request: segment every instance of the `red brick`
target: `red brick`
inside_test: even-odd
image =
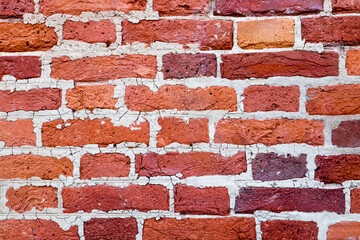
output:
[[[138,210],[144,212],[152,210],[169,210],[169,195],[168,191],[164,186],[156,185],[145,185],[147,186],[131,185],[124,188],[102,185],[97,185],[95,186],[91,186],[76,188],[63,188],[62,194],[63,200],[64,212],[68,213],[80,211],[90,212],[93,210],[98,210],[106,212],[116,210]]]
[[[147,86],[129,86],[126,88],[125,103],[129,110],[136,111],[146,112],[165,109],[190,110],[202,111],[209,110],[218,110],[237,111],[237,99],[236,92],[233,88],[216,86],[212,87],[200,88],[193,89],[182,85],[164,85],[159,88],[158,91],[154,92]]]
[[[69,57],[63,57],[52,60],[52,66],[51,77],[57,79],[73,80],[77,82],[89,82],[115,80],[122,78],[146,78],[153,79],[156,77],[157,69],[157,65],[156,56],[144,55],[124,55],[120,56],[108,56],[104,57],[84,58],[71,61]]]
[[[174,192],[175,198],[175,211],[181,214],[214,215],[229,215],[230,211],[230,200],[227,188],[223,187],[212,187],[198,188],[190,186],[182,185],[176,185]]]
[[[34,2],[31,0],[1,0],[0,3],[0,17],[8,18],[9,17],[22,17],[24,14],[29,13],[33,13],[34,11]]]
[[[307,164],[306,158],[307,156],[306,154],[302,154],[297,157],[289,155],[279,155],[275,153],[258,153],[252,161],[252,172],[254,180],[268,181],[285,180],[295,178],[302,178],[306,176],[307,170],[306,164]]]
[[[359,50],[353,49],[355,50],[349,50],[346,55],[346,66],[348,75],[360,75],[360,50]]]
[[[110,239],[134,240],[136,239],[138,232],[137,222],[135,218],[112,218],[98,219],[94,218],[84,223],[84,235],[86,240]]]
[[[42,131],[42,136],[43,146],[49,147],[62,146],[83,146],[89,144],[97,144],[101,146],[106,146],[110,144],[117,144],[123,142],[135,142],[149,144],[149,122],[133,123],[130,127],[122,126],[114,126],[110,119],[104,118],[106,119],[96,119],[92,120],[88,119],[80,120],[82,119],[67,120],[66,122],[62,120],[56,120],[49,122],[43,124]]]
[[[2,112],[10,112],[20,110],[29,111],[50,110],[54,110],[60,108],[61,104],[61,89],[33,89],[26,91],[13,91],[8,90],[0,91],[0,103],[1,101],[0,110]]]
[[[339,72],[338,53],[334,52],[324,52],[320,54],[316,52],[300,51],[285,51],[283,52],[246,53],[236,54],[226,54],[222,55],[221,72],[222,78],[227,78],[232,80],[254,78],[266,78],[278,76],[288,77],[295,76],[300,76],[318,78],[328,76],[338,76]]]
[[[217,73],[217,60],[215,54],[198,53],[200,54],[177,54],[171,53],[163,56],[163,62],[162,71],[164,75],[164,79],[177,79],[197,77],[212,77],[210,76],[216,77]]]
[[[358,222],[347,222],[343,221],[329,226],[327,233],[327,240],[331,240],[348,239],[359,239],[360,237],[360,223]]]
[[[311,145],[324,145],[324,140],[323,131],[324,127],[324,123],[320,121],[301,119],[294,120],[286,119],[276,119],[262,120],[264,121],[253,119],[224,119],[217,122],[214,143],[226,143],[240,145],[248,145],[260,143],[267,145],[271,145],[293,143],[305,143]]]
[[[10,147],[26,145],[35,146],[36,142],[36,136],[34,132],[34,129],[32,120],[27,119],[25,120],[20,120],[12,121],[0,120],[0,141],[4,141],[6,146]]]
[[[103,20],[98,22],[94,21],[84,22],[74,22],[69,20],[64,23],[63,28],[63,39],[68,40],[74,40],[86,42],[90,43],[105,42],[108,46],[116,41],[116,25],[108,20]]]
[[[29,186],[25,186],[17,189],[12,188],[8,189],[6,196],[7,200],[6,206],[10,208],[13,212],[14,211],[21,213],[32,210],[34,208],[40,211],[46,208],[57,208],[58,206],[57,193],[57,189],[52,187],[43,187]]]
[[[317,223],[315,222],[291,221],[287,220],[281,221],[283,220],[275,220],[271,221],[261,222],[262,239],[265,240],[283,239],[302,240],[306,239],[307,240],[317,240],[318,230]]]
[[[339,126],[335,129],[332,130],[332,144],[339,147],[360,147],[360,121],[358,120],[355,120],[351,121],[342,121]]]
[[[331,0],[332,4],[332,8],[333,12],[337,13],[352,12],[357,13],[355,12],[360,12],[360,1],[358,0]]]
[[[351,208],[350,212],[353,213],[360,213],[360,189],[356,188],[358,189],[353,189],[351,192]]]
[[[122,44],[131,44],[135,42],[139,42],[149,44],[156,42],[156,41],[172,43],[178,43],[183,45],[194,44],[198,44],[201,51],[202,50],[231,50],[233,46],[233,28],[232,21],[210,20],[206,21],[188,20],[179,19],[171,20],[163,19],[154,21],[143,20],[136,24],[130,22],[125,19],[122,23]]]
[[[22,154],[18,155],[0,156],[0,179],[12,179],[16,178],[23,179],[27,179],[33,177],[38,177],[44,180],[58,179],[60,175],[69,176],[73,176],[73,165],[71,161],[67,158],[63,158],[59,159],[54,157],[49,157],[39,156],[31,154],[26,155]]]
[[[10,75],[18,79],[39,78],[41,75],[41,64],[40,57],[34,56],[2,56],[4,57],[0,57],[0,78],[1,78],[5,75]]]
[[[291,15],[311,13],[315,13],[319,12],[323,10],[323,0],[309,0],[305,1],[291,0],[273,0],[269,1],[255,0],[242,1],[236,0],[215,0],[214,13],[215,15],[236,16],[245,16],[278,15]]]
[[[105,177],[128,177],[130,170],[130,158],[122,154],[112,153],[102,153],[94,155],[88,154],[84,154],[80,161],[80,179],[87,179]]]
[[[309,88],[307,91],[307,97],[306,108],[307,112],[311,115],[347,115],[360,114],[360,84],[356,84],[344,85],[339,84],[332,86],[326,86],[315,88]]]
[[[278,86],[266,86],[250,86],[244,90],[244,94],[242,95],[246,98],[243,101],[245,112],[270,111],[278,111],[295,112],[299,111],[299,104],[300,92],[298,86],[290,86],[286,87]]]
[[[156,147],[163,147],[172,143],[177,143],[191,145],[194,143],[209,142],[208,119],[203,118],[201,119],[189,119],[188,123],[181,119],[173,117],[168,117],[166,118],[159,118],[158,122],[162,129],[159,132],[156,138],[158,142]]]
[[[51,49],[57,42],[58,38],[53,28],[48,27],[44,24],[35,24],[35,25],[20,23],[14,23],[0,22],[0,52],[17,52],[38,51],[42,51]],[[11,31],[8,30],[11,29]]]
[[[317,156],[315,160],[317,167],[315,173],[315,179],[321,181],[325,183],[341,183],[345,181],[352,180],[360,180],[360,155],[351,154],[345,155]]]
[[[358,23],[360,20],[360,16],[341,16],[335,17],[327,17],[305,18],[301,20],[302,37],[306,42],[317,43],[323,43],[324,46],[353,45],[360,45],[360,27]]]
[[[80,239],[77,226],[71,226],[69,230],[65,231],[55,222],[48,220],[37,219],[35,220],[26,220],[8,219],[0,221],[0,239],[7,240],[33,239],[39,239],[43,240],[48,239],[71,240],[76,240]]]
[[[154,11],[158,11],[160,16],[174,16],[183,15],[200,14],[204,14],[209,12],[210,8],[209,0],[174,0],[170,1],[166,0],[154,0],[153,3],[153,7]]]
[[[127,13],[131,11],[144,11],[146,8],[146,0],[119,0],[115,1],[109,0],[104,0],[100,2],[96,0],[40,0],[40,13],[49,16],[53,14],[66,14],[79,15],[83,12],[90,12],[113,11],[117,11]]]
[[[136,155],[135,162],[136,172],[141,176],[151,177],[154,176],[174,176],[179,173],[185,178],[194,176],[217,175],[239,175],[247,169],[246,157],[245,152],[240,152],[233,156],[229,157],[223,157],[222,155],[208,152],[196,152],[184,153],[170,152],[163,155],[152,153],[142,154]]]
[[[294,188],[266,188],[258,187],[260,188],[249,187],[247,188],[240,189],[239,194],[236,198],[235,209],[235,213],[253,213],[258,210],[264,210],[274,212],[292,211],[307,212],[320,212],[324,211],[340,213],[345,213],[345,196],[342,189],[314,189],[304,188],[300,189]]]
[[[114,98],[114,90],[115,86],[107,85],[94,85],[92,86],[77,86],[73,89],[67,90],[66,95],[67,107],[76,110],[80,110],[84,109],[93,110],[97,108],[115,109],[115,106],[118,100]]]

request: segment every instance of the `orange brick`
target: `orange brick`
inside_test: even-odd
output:
[[[8,121],[4,120],[0,120],[0,141],[4,141],[6,146],[10,147],[26,145],[35,146],[36,140],[36,136],[34,132],[34,129],[32,120],[31,120],[25,119],[27,120]]]
[[[327,240],[331,240],[350,239],[359,239],[360,237],[360,223],[358,222],[347,222],[343,221],[329,226],[327,234]]]
[[[360,50],[350,50],[347,52],[346,59],[346,66],[348,75],[360,75]]]

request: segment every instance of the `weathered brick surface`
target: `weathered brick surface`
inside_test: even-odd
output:
[[[222,239],[226,240],[235,239],[245,239],[254,240],[256,239],[255,222],[253,218],[237,218],[234,217],[230,218],[186,218],[181,220],[165,218],[161,218],[160,220],[153,219],[146,219],[144,223],[143,234],[143,240],[158,239],[169,239],[173,240],[178,239]]]
[[[203,14],[208,13],[210,10],[210,5],[209,0],[175,0],[171,1],[163,0],[154,0],[153,5],[154,11],[158,11],[160,16],[173,16],[184,15]]]
[[[35,56],[2,56],[4,57],[0,57],[0,78],[1,78],[5,75],[10,75],[18,79],[20,79],[37,78],[41,76],[41,62],[39,57]]]
[[[345,181],[352,180],[360,180],[360,155],[352,154],[345,154],[341,155],[317,156],[315,160],[317,167],[315,173],[315,179],[321,181],[325,183],[341,183]]]
[[[64,212],[68,213],[80,211],[90,212],[93,210],[107,211],[118,210],[138,210],[144,212],[152,210],[169,210],[169,195],[168,191],[164,186],[156,185],[145,185],[147,186],[131,185],[124,188],[102,185],[98,185],[96,186],[90,186],[75,188],[63,188],[62,193]]]
[[[344,221],[329,226],[328,228],[327,235],[327,240],[350,239],[358,239],[360,236],[360,223],[358,222],[348,222]]]
[[[328,76],[338,76],[339,72],[338,61],[338,54],[334,52],[324,52],[320,54],[316,52],[304,51],[286,51],[282,52],[249,53],[233,54],[222,54],[221,72],[221,76],[232,80],[254,78],[266,78],[278,76],[288,77],[295,76],[301,76],[314,78],[318,78]]]
[[[158,92],[154,92],[145,86],[128,86],[126,89],[125,104],[129,110],[136,111],[146,112],[164,109],[191,110],[203,111],[206,110],[218,110],[237,111],[237,99],[236,92],[233,88],[225,87],[212,87],[192,89],[182,85],[166,85],[159,88]]]
[[[21,213],[32,210],[34,208],[41,211],[45,208],[58,208],[57,189],[53,187],[46,187],[24,186],[26,187],[21,187],[17,189],[12,188],[8,189],[6,195],[7,201],[6,205],[10,210],[15,211]]]
[[[211,20],[207,21],[185,20],[180,19],[174,20],[167,20],[152,21],[141,21],[135,24],[125,20],[122,24],[123,31],[122,40],[122,44],[131,44],[135,42],[140,42],[150,44],[156,41],[181,44],[185,46],[189,44],[197,44],[201,50],[231,50],[233,45],[233,30],[232,21],[227,21]],[[179,29],[181,29],[181,34],[179,34]]]
[[[110,239],[118,239],[131,240],[135,240],[138,233],[138,229],[137,222],[135,218],[108,218],[102,219],[98,218],[94,218],[84,223],[84,235],[86,240]]]
[[[334,12],[337,13],[351,12],[355,12],[354,13],[360,12],[360,1],[358,0],[331,0],[333,13]]]
[[[1,0],[0,3],[0,17],[2,18],[15,17],[20,17],[27,13],[33,13],[34,11],[34,2],[31,0]]]
[[[91,154],[86,154],[81,158],[80,163],[80,178],[83,179],[99,178],[104,177],[128,177],[130,169],[130,158],[122,154],[112,153],[102,153],[93,155]]]
[[[298,156],[284,155],[279,155],[275,153],[258,153],[252,161],[252,172],[254,180],[268,181],[283,180],[295,178],[302,178],[306,176],[307,170],[306,164],[307,164],[306,157],[305,153]]]
[[[151,177],[154,176],[174,176],[177,174],[181,174],[183,179],[184,178],[195,176],[214,175],[238,175],[246,171],[247,167],[246,162],[246,157],[244,152],[240,152],[233,156],[229,157],[224,157],[220,154],[216,154],[207,152],[196,152],[184,153],[170,152],[163,155],[152,153],[142,154],[136,155],[135,162],[136,172],[141,176]]]
[[[177,185],[174,190],[175,200],[175,212],[182,214],[194,214],[201,215],[199,214],[210,215],[229,215],[230,211],[230,198],[228,193],[228,189],[223,187],[218,187],[210,188],[212,187],[199,188],[183,185]]]
[[[323,133],[324,123],[320,121],[301,119],[296,120],[284,119],[276,119],[262,120],[264,121],[253,119],[224,119],[217,122],[214,143],[226,143],[240,145],[249,145],[259,143],[267,145],[271,145],[291,143],[305,143],[311,145],[324,145],[324,138]]]
[[[248,86],[244,91],[243,96],[246,98],[243,100],[244,108],[245,112],[270,111],[278,111],[295,112],[299,111],[299,104],[300,92],[297,86],[282,87],[274,86]]]
[[[207,54],[203,53],[197,54],[175,54],[171,53],[163,56],[163,62],[162,71],[164,75],[164,79],[178,79],[196,77],[212,77],[210,76],[216,77],[217,67],[217,60],[215,54]]]
[[[34,132],[34,129],[32,120],[25,119],[25,120],[8,121],[4,120],[0,120],[0,141],[4,141],[6,146],[10,147],[26,145],[35,146],[36,136]]]
[[[360,213],[360,189],[356,188],[351,191],[351,205],[350,212],[353,213]]]
[[[332,132],[332,144],[339,147],[360,147],[360,121],[356,120],[352,120],[354,121],[342,121],[337,128],[333,129]]]
[[[281,221],[283,220],[275,220],[271,221],[261,222],[262,240],[285,239],[301,240],[305,239],[312,240],[317,240],[318,230],[317,223],[315,222],[290,221],[289,220]]]
[[[313,189],[305,188],[301,189],[295,188],[260,188],[249,187],[240,189],[239,194],[236,199],[235,208],[235,213],[252,213],[258,210],[263,210],[275,212],[291,211],[308,212],[320,212],[324,211],[340,213],[345,213],[345,194],[343,193],[343,189]]]
[[[237,33],[237,38],[239,47],[246,49],[252,49],[275,48],[281,48],[292,47],[295,41],[294,24],[295,24],[293,19],[267,19],[265,20],[243,21],[238,22],[237,25],[238,30]]]
[[[348,75],[360,75],[360,50],[350,50],[347,52],[346,59],[346,66]]]

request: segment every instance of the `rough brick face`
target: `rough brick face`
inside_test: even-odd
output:
[[[222,54],[221,72],[221,76],[232,80],[252,78],[266,78],[278,76],[288,77],[295,76],[301,76],[314,78],[318,78],[328,76],[336,76],[339,74],[338,63],[338,54],[334,52],[324,52],[320,54],[316,52],[304,51],[286,51],[282,52],[251,53],[231,54]]]
[[[1,78],[5,75],[10,75],[18,79],[20,79],[37,78],[41,76],[41,62],[39,57],[33,56],[3,56],[5,57],[0,57],[0,78]]]
[[[61,89],[32,89],[27,91],[15,91],[11,92],[10,90],[0,91],[0,100],[1,104],[0,107],[0,111],[5,112],[9,112],[21,110],[28,111],[50,110],[54,110],[58,109],[61,105]]]
[[[141,176],[151,177],[154,176],[174,176],[177,174],[181,174],[183,179],[184,178],[195,176],[214,175],[239,175],[247,169],[245,152],[240,152],[230,157],[224,157],[220,154],[216,154],[207,152],[199,152],[181,153],[172,152],[161,155],[155,153],[151,153],[136,155],[136,172]]]
[[[7,190],[6,196],[7,200],[6,206],[10,208],[10,210],[15,211],[21,213],[28,211],[34,208],[40,211],[46,208],[57,208],[58,203],[57,196],[57,189],[52,187],[44,187],[27,186],[17,189],[11,188]]]
[[[32,120],[25,119],[25,120],[8,121],[4,120],[0,120],[0,141],[4,141],[6,146],[10,147],[26,145],[35,146],[36,137],[34,131],[33,123]]]
[[[80,178],[83,179],[99,178],[104,177],[128,177],[130,169],[130,158],[122,154],[112,153],[101,153],[93,155],[89,154],[86,154],[81,158],[80,163]]]
[[[0,17],[2,18],[15,17],[20,17],[24,15],[26,13],[33,13],[34,11],[34,2],[31,0],[1,0],[0,3]]]
[[[333,12],[339,13],[350,12],[360,12],[360,1],[358,0],[331,0]]]
[[[90,82],[114,80],[121,78],[147,78],[154,79],[157,71],[156,66],[156,57],[148,55],[124,55],[120,56],[110,56],[104,57],[84,58],[75,60],[71,60],[67,57],[55,58],[52,62],[52,66],[51,77],[57,79],[73,80],[77,82]]]
[[[73,165],[69,159],[64,157],[60,159],[53,157],[47,157],[39,156],[31,154],[26,155],[22,154],[18,155],[0,156],[0,179],[15,179],[13,178],[27,179],[33,177],[38,177],[44,180],[59,179],[60,175],[68,176],[72,176],[73,172]]]
[[[272,221],[261,222],[262,239],[265,240],[284,239],[301,240],[305,239],[310,240],[317,240],[318,230],[317,223],[313,222],[289,221],[274,220]]]
[[[351,191],[351,201],[350,199],[351,205],[350,212],[353,213],[360,213],[360,189],[356,188]]]
[[[332,144],[339,147],[360,147],[360,121],[356,120],[352,121],[345,121],[341,122],[339,126],[336,128],[332,130]]]
[[[203,53],[197,54],[175,54],[171,53],[163,56],[163,62],[162,71],[164,75],[164,79],[177,79],[197,77],[212,77],[210,76],[216,77],[217,67],[217,62],[215,54],[207,54]]]
[[[130,127],[120,126],[116,126],[108,119],[96,119],[92,120],[86,119],[84,120],[78,119],[64,121],[62,120],[55,120],[51,122],[44,123],[42,129],[42,137],[43,145],[48,147],[61,146],[83,146],[89,144],[98,144],[101,146],[105,146],[111,144],[117,144],[123,142],[136,142],[148,144],[149,140],[149,126],[148,122],[134,123]]]
[[[189,119],[188,123],[181,119],[172,117],[170,118],[159,118],[158,123],[162,128],[159,132],[156,138],[158,147],[163,147],[172,143],[177,143],[191,145],[194,143],[209,142],[208,123],[208,119],[203,118],[201,119]]]
[[[73,40],[86,42],[91,43],[103,42],[109,45],[116,41],[116,25],[108,20],[103,20],[99,22],[91,21],[85,23],[81,22],[66,21],[63,27],[63,38],[66,40]]]
[[[238,29],[237,34],[238,45],[243,49],[252,49],[275,48],[280,48],[293,47],[295,39],[294,28],[294,24],[295,24],[293,19],[267,19],[265,20],[245,21],[241,21],[236,24]]]
[[[191,214],[218,215],[229,215],[230,211],[230,200],[227,188],[222,187],[218,187],[210,188],[212,187],[199,188],[183,185],[177,185],[174,190],[175,200],[175,212],[182,214]]]
[[[146,219],[144,223],[143,234],[143,240],[158,239],[167,239],[171,240],[180,239],[222,239],[226,240],[235,239],[245,239],[254,240],[256,239],[255,222],[253,218],[237,218],[234,217],[230,218],[187,218],[180,220],[163,218],[159,220],[153,219]]]
[[[209,0],[175,0],[171,1],[163,0],[154,0],[153,5],[154,11],[158,11],[160,16],[169,16],[186,15],[201,14],[208,13],[210,9],[210,5]]]
[[[298,157],[289,155],[280,155],[273,153],[258,153],[252,161],[252,172],[254,180],[269,181],[281,180],[285,180],[295,178],[302,178],[306,176],[307,171],[306,164],[307,164],[306,159],[307,156],[304,154],[299,155]]]
[[[84,223],[84,235],[86,240],[110,239],[118,239],[131,240],[135,240],[138,232],[137,222],[135,218],[112,218],[98,219],[94,218]]]
[[[249,187],[240,189],[239,194],[236,199],[235,208],[235,213],[252,213],[258,210],[263,210],[275,212],[291,211],[308,212],[320,212],[324,211],[340,213],[345,213],[345,196],[342,189],[311,189],[305,188],[301,189],[293,188],[259,188]]]
[[[125,104],[129,110],[136,111],[146,112],[164,109],[191,110],[203,111],[206,110],[220,110],[237,111],[237,97],[234,89],[227,87],[212,87],[192,89],[182,85],[166,85],[159,88],[158,92],[154,92],[145,86],[128,86],[126,89]]]
[[[240,145],[249,145],[259,143],[267,145],[271,145],[291,143],[305,143],[311,145],[323,145],[324,139],[323,133],[324,123],[320,121],[300,119],[296,120],[284,119],[276,119],[262,120],[264,121],[253,119],[224,119],[217,122],[214,143],[226,143]]]
[[[360,45],[360,27],[358,23],[360,20],[360,16],[345,16],[343,17],[325,17],[309,18],[305,18],[301,20],[302,38],[307,42],[318,43],[322,43],[326,46],[351,45]]]
[[[323,0],[309,0],[305,1],[293,0],[273,0],[269,1],[255,0],[244,1],[234,0],[216,0],[215,5],[214,14],[218,15],[233,16],[250,16],[254,15],[258,16],[265,15],[292,15],[306,13],[315,13],[323,10]]]
[[[26,220],[8,219],[0,221],[0,239],[6,240],[23,239],[48,239],[71,240],[76,240],[80,239],[78,232],[78,227],[73,225],[70,229],[66,231],[61,228],[56,222],[45,220],[40,219],[32,220]]]
[[[346,59],[346,66],[348,75],[360,75],[360,50],[350,50],[347,52]]]
[[[243,100],[244,108],[245,112],[270,111],[278,111],[295,112],[299,111],[299,104],[300,92],[298,87],[294,86],[285,87],[271,86],[248,86],[244,91],[243,96],[246,98]]]
[[[349,239],[359,239],[360,235],[360,223],[358,222],[348,222],[344,221],[329,226],[327,233],[327,240]]]
[[[57,42],[57,36],[54,30],[54,28],[48,27],[44,24],[39,24],[33,25],[21,23],[14,23],[0,22],[0,33],[1,31],[0,40],[0,52],[17,52],[40,51],[45,51],[51,49]],[[11,31],[7,30],[11,29]]]
[[[80,211],[90,212],[93,210],[109,211],[116,210],[138,210],[144,212],[152,210],[169,210],[169,195],[168,191],[164,186],[156,185],[148,185],[144,186],[132,185],[124,188],[102,185],[98,185],[96,186],[91,186],[76,188],[63,188],[62,192],[64,212],[69,213]]]
[[[351,154],[345,155],[317,156],[315,160],[317,167],[315,173],[315,179],[325,183],[341,183],[345,181],[352,180],[360,180],[360,155]]]
[[[232,21],[225,21],[213,20],[207,21],[185,20],[167,20],[152,21],[141,21],[137,24],[131,23],[128,21],[124,20],[122,24],[123,31],[122,40],[122,44],[131,44],[135,42],[140,42],[150,44],[156,41],[172,43],[178,43],[183,45],[194,44],[198,44],[201,50],[228,50],[232,49],[233,43],[233,36],[232,29],[233,31]],[[179,34],[179,29],[181,29],[181,34]]]
[[[96,0],[61,0],[40,0],[40,13],[48,16],[54,14],[66,14],[79,15],[83,12],[89,12],[112,11],[117,11],[126,13],[137,10],[140,11],[144,11],[146,8],[146,0],[119,0],[115,1],[109,0],[104,0],[100,2]]]
[[[67,107],[76,110],[80,110],[84,109],[93,110],[97,108],[114,109],[117,102],[117,99],[114,98],[114,90],[115,86],[107,85],[98,85],[94,86],[77,86],[73,89],[67,90],[66,95]]]

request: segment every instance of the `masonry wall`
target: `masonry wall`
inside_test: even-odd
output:
[[[356,239],[360,237],[360,106],[360,0],[273,0],[269,1],[251,0],[101,0],[0,0],[0,202],[0,239],[265,239]]]

